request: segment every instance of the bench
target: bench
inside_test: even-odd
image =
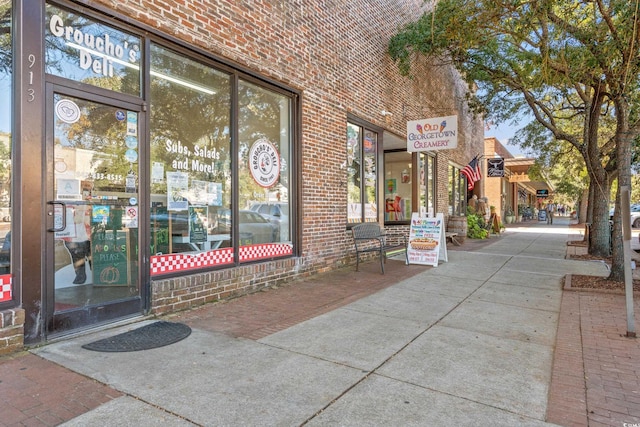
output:
[[[360,254],[375,252],[379,253],[382,273],[384,275],[384,264],[389,253],[405,251],[406,262],[408,265],[407,242],[406,236],[398,236],[402,240],[394,245],[387,242],[387,237],[378,223],[363,223],[357,225],[352,228],[352,233],[354,241],[356,253],[356,271],[359,271],[359,266]]]

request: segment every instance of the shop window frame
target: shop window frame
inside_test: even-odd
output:
[[[238,85],[240,80],[256,85],[289,98],[289,131],[290,135],[289,148],[290,188],[289,196],[290,210],[290,233],[291,252],[285,255],[269,257],[248,261],[240,261],[239,254],[238,232],[234,233],[232,247],[235,247],[233,262],[222,265],[214,265],[171,272],[152,274],[150,263],[143,276],[159,280],[215,270],[234,268],[244,265],[300,256],[301,250],[300,227],[298,217],[301,210],[301,161],[302,120],[301,91],[284,84],[196,46],[167,35],[156,28],[140,22],[131,23],[130,18],[103,6],[97,5],[77,10],[77,4],[67,0],[49,0],[45,3],[79,14],[96,21],[140,37],[142,54],[140,78],[142,82],[141,93],[139,97],[95,87],[91,90],[118,99],[140,99],[150,105],[150,45],[153,43],[231,76],[231,151],[237,154],[238,146]],[[235,155],[231,157],[232,181],[232,208],[234,223],[238,221],[238,162]],[[147,133],[144,137],[145,149],[140,152],[140,169],[150,170],[149,136],[152,116],[147,112],[146,117]],[[145,218],[150,205],[150,177],[146,175],[144,183],[142,171],[139,184],[145,186],[145,191],[140,196],[140,205],[145,207]],[[147,249],[150,245],[149,225],[140,226],[141,237],[140,244]],[[74,82],[58,76],[48,75],[47,80]],[[77,87],[88,86],[84,83],[75,82]],[[154,255],[149,252],[147,259]]]
[[[467,183],[466,179],[461,172],[462,168],[453,164],[449,164],[448,171],[448,212],[449,216],[466,216],[466,205]]]
[[[363,143],[365,132],[369,131],[376,134],[376,147],[374,152],[375,160],[375,168],[374,172],[375,178],[375,182],[373,192],[375,196],[376,218],[367,221],[366,214],[366,205],[367,201],[365,197],[366,191],[366,185],[362,185],[365,165],[364,158],[364,150],[360,151],[359,173],[361,182],[360,191],[360,222],[350,222],[348,217],[349,203],[349,197],[348,193],[349,183],[349,177],[347,172],[345,184],[345,189],[347,190],[346,201],[347,214],[346,223],[347,229],[351,229],[355,225],[367,222],[380,222],[380,211],[381,207],[380,196],[380,188],[381,172],[384,166],[381,160],[383,157],[383,129],[353,115],[348,114],[346,126],[353,125],[361,128],[359,144],[361,148]],[[348,138],[345,138],[345,148],[348,153]],[[345,161],[345,167],[350,168],[348,157]]]

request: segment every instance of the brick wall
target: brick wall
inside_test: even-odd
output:
[[[0,311],[0,356],[22,349],[24,342],[24,330],[25,310],[18,308]]]
[[[482,151],[483,128],[481,120],[470,115],[464,104],[465,85],[454,70],[441,64],[417,60],[411,78],[400,76],[386,53],[388,40],[404,24],[415,20],[428,5],[422,0],[292,0],[287,1],[247,0],[209,2],[196,0],[94,0],[104,11],[113,10],[131,22],[140,22],[170,36],[264,76],[302,91],[301,155],[302,165],[301,258],[255,264],[224,270],[152,282],[152,310],[157,313],[177,310],[254,291],[300,275],[329,270],[353,261],[353,246],[346,228],[346,120],[349,113],[401,136],[405,135],[407,120],[459,114],[459,149],[437,153],[437,212],[447,212],[448,202],[447,168],[450,162],[461,167]],[[380,114],[383,109],[394,114],[388,118]]]

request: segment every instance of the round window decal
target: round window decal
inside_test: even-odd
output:
[[[253,143],[249,153],[249,169],[253,178],[258,185],[265,188],[271,187],[277,183],[279,179],[280,167],[280,157],[275,147],[267,138],[262,138]]]
[[[68,99],[64,99],[57,102],[55,106],[55,111],[58,118],[64,122],[70,124],[74,123],[78,121],[80,117],[80,109],[76,103]]]

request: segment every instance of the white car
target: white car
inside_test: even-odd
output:
[[[632,228],[640,228],[640,204],[635,204],[630,206],[630,220]],[[610,214],[610,218],[612,221],[615,210],[615,208],[611,208],[609,214]]]

